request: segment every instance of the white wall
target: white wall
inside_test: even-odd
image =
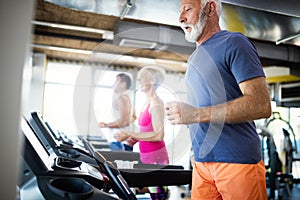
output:
[[[1,15],[0,22],[0,38],[1,50],[0,59],[1,63],[0,70],[0,130],[0,147],[1,163],[0,167],[1,185],[1,199],[16,199],[16,184],[18,176],[17,170],[18,170],[20,148],[19,127],[19,122],[21,115],[22,103],[21,96],[22,92],[21,91],[23,81],[23,67],[26,67],[29,60],[29,43],[31,31],[31,23],[34,5],[34,0],[12,0],[8,1],[0,1],[0,11]]]

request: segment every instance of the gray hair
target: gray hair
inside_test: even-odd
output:
[[[222,10],[222,5],[221,0],[201,0],[201,7],[204,8],[208,2],[215,2],[216,6],[216,11],[218,16],[220,17]]]

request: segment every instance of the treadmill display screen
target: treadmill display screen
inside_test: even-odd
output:
[[[21,123],[21,128],[26,137],[29,141],[35,150],[38,155],[41,159],[45,165],[46,166],[48,166],[49,154],[39,140],[28,123],[26,119],[22,118]]]

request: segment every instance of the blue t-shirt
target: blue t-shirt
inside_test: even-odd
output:
[[[256,77],[265,76],[259,57],[253,44],[242,34],[225,31],[220,31],[214,35],[198,47],[189,58],[186,76],[189,103],[195,107],[203,107],[220,104],[233,100],[242,96],[242,93],[239,87],[239,83]],[[196,123],[189,126],[194,154],[196,162],[217,162],[240,163],[254,164],[261,160],[261,151],[260,140],[256,130],[255,124],[252,120],[251,122],[239,123]]]

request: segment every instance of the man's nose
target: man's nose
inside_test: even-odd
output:
[[[179,15],[179,22],[181,23],[186,22],[186,18],[183,12],[182,11]]]

